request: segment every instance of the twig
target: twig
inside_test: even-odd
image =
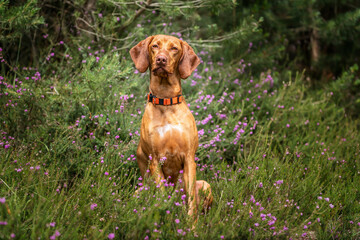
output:
[[[142,8],[138,10],[136,14],[127,21],[120,27],[119,32],[122,32],[133,22],[145,11],[145,8]],[[151,4],[152,0],[147,0],[146,5],[147,6],[149,6]]]
[[[134,36],[128,36],[124,38],[118,39],[120,38],[116,38],[102,34],[101,34],[94,32],[86,30],[77,26],[75,27],[79,30],[95,36],[101,38],[108,40],[118,41],[116,42],[118,42],[127,40],[133,37]]]

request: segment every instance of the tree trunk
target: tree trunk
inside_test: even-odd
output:
[[[310,38],[311,50],[311,63],[312,65],[318,62],[320,55],[319,39],[318,30],[317,30],[313,28],[311,34]]]

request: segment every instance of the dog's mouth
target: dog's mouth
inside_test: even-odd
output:
[[[166,77],[171,74],[173,74],[165,68],[163,67],[157,67],[153,69],[153,72],[155,76],[163,76],[161,77],[166,76]]]

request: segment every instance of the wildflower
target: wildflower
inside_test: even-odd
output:
[[[95,202],[93,205],[92,203],[90,207],[91,209],[92,210],[93,210],[98,206]]]
[[[0,203],[4,204],[6,200],[4,196],[3,198],[0,198]]]
[[[175,223],[178,224],[180,223],[180,220],[179,219],[175,219]]]
[[[329,205],[330,208],[334,208],[334,205],[332,204]]]
[[[160,162],[159,160],[160,165],[163,165],[164,163],[167,159],[166,157],[164,157],[160,158]]]
[[[275,224],[275,221],[271,220],[268,222],[269,227],[270,226],[272,225]]]
[[[115,238],[115,234],[113,233],[111,233],[108,235],[108,239],[114,239]]]
[[[283,180],[280,180],[276,181],[276,184],[279,185],[283,184]]]

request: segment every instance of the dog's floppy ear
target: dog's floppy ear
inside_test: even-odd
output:
[[[142,73],[146,71],[149,65],[149,54],[148,47],[154,36],[151,36],[140,42],[130,50],[130,54],[132,59],[135,64],[135,67]]]
[[[181,41],[182,46],[183,54],[179,62],[179,66],[178,67],[180,75],[181,78],[184,79],[188,78],[200,63],[200,60],[193,50],[185,41]]]

